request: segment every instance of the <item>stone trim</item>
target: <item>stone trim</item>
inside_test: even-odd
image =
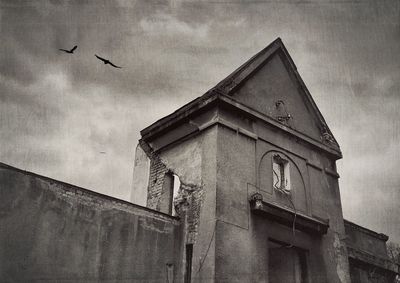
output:
[[[306,233],[322,235],[326,234],[329,227],[329,221],[327,220],[322,221],[302,214],[296,213],[292,211],[277,205],[263,201],[263,197],[260,193],[256,193],[251,196],[249,201],[251,210],[254,213],[263,216],[286,226],[292,226],[294,221],[295,229],[297,229],[306,232]]]
[[[378,267],[386,271],[392,272],[397,274],[399,271],[398,266],[389,260],[387,259],[381,258],[371,254],[364,251],[359,250],[349,246],[347,246],[347,249],[349,258],[355,260],[359,262],[364,263]]]
[[[386,242],[389,238],[388,236],[382,233],[378,233],[367,228],[361,226],[349,221],[344,219],[344,225],[346,229],[346,225],[355,229],[378,239],[382,240]]]

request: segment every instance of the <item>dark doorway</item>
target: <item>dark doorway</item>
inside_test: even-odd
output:
[[[191,281],[192,263],[193,248],[193,244],[187,244],[186,247],[186,262],[185,279],[184,283],[190,283]]]
[[[283,282],[288,283],[307,283],[307,266],[306,251],[302,249],[283,243],[276,241],[270,240],[268,249],[269,255],[268,265],[269,283],[279,283]]]

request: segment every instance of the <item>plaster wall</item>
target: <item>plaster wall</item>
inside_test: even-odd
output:
[[[0,168],[0,239],[0,282],[37,282],[41,281],[62,282],[166,282],[169,276],[180,278],[182,252],[181,226],[175,218],[151,210],[67,184],[3,165]]]
[[[350,261],[351,270],[351,282],[354,283],[391,283],[395,282],[395,273],[391,273],[385,272],[383,270],[370,265],[367,265],[356,262]]]
[[[142,206],[146,206],[147,200],[147,196],[149,180],[150,166],[150,160],[145,152],[139,144],[138,144],[136,148],[135,154],[134,165],[133,178],[131,196],[131,202]]]
[[[213,282],[214,278],[215,254],[215,233],[216,221],[215,217],[216,203],[215,195],[216,189],[216,176],[217,172],[216,163],[217,150],[216,152],[217,127],[213,126],[188,139],[166,148],[159,153],[161,159],[169,170],[175,173],[179,178],[181,182],[181,186],[178,198],[175,203],[182,207],[180,215],[186,224],[186,244],[193,244],[192,271],[192,278],[194,282]],[[186,197],[186,203],[179,203],[179,196]]]
[[[161,136],[145,143],[152,147],[153,153],[149,156],[153,163],[156,158],[162,165],[163,170],[157,172],[155,179],[162,181],[166,172],[171,172],[179,177],[180,183],[178,194],[174,200],[174,204],[185,227],[185,244],[193,244],[192,269],[192,279],[196,282],[212,282],[214,278],[215,257],[214,259],[216,219],[215,215],[216,205],[216,176],[217,172],[216,163],[217,149],[216,145],[217,135],[217,126],[209,126],[200,131],[198,129],[215,117],[215,110],[211,110],[184,124],[180,125],[173,130],[177,134],[173,140],[170,136]],[[158,187],[150,176],[148,203],[157,204],[162,193],[158,194],[153,193],[158,191]],[[155,153],[154,149],[158,149]]]
[[[296,246],[306,249],[309,254],[309,271],[311,282],[350,282],[347,253],[344,241],[344,229],[339,190],[334,162],[322,153],[284,133],[258,121],[245,120],[225,111],[221,111],[219,116],[240,128],[252,131],[254,136],[245,135],[230,127],[218,126],[218,145],[217,160],[218,164],[217,203],[217,221],[216,277],[218,282],[268,282],[268,274],[266,270],[268,266],[268,237],[288,243],[296,242]],[[251,194],[257,191],[263,195],[265,201],[276,203],[288,209],[293,209],[284,198],[278,197],[268,185],[272,187],[272,181],[260,185],[260,180],[268,178],[262,170],[266,168],[260,165],[268,152],[276,151],[285,154],[295,168],[295,175],[291,176],[293,188],[301,191],[301,197],[293,195],[293,201],[299,212],[311,217],[328,220],[330,227],[327,234],[322,236],[315,236],[296,231],[294,241],[292,227],[286,227],[251,214],[249,209],[248,200]],[[317,172],[309,173],[317,167]],[[317,206],[312,206],[315,201]]]
[[[216,252],[216,282],[250,282],[251,274],[252,259],[251,246],[252,239],[249,230],[249,220],[247,196],[247,192],[248,184],[252,183],[255,177],[254,166],[255,147],[253,140],[224,126],[218,126],[217,177],[216,205],[217,209]]]
[[[295,77],[288,70],[289,68],[283,59],[280,50],[273,54],[266,63],[237,90],[233,97],[248,106],[256,110],[273,118],[290,114],[292,118],[288,122],[292,128],[307,135],[313,139],[320,140],[319,122],[313,114],[313,110],[305,100],[304,95],[300,95],[299,91],[301,91]],[[284,104],[277,108],[275,103],[282,100]]]
[[[357,225],[349,222],[345,222],[345,228],[347,237],[346,239],[348,246],[352,247],[357,249],[379,257],[385,259],[389,259],[386,247],[386,242],[387,238],[383,235],[372,231],[368,231],[368,230]]]

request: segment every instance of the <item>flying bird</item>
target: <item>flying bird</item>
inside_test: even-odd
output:
[[[77,48],[76,44],[71,50],[60,49],[58,50],[63,51],[67,53],[73,54],[74,52]]]
[[[122,68],[122,67],[117,66],[113,64],[113,63],[108,60],[98,56],[98,55],[95,54],[95,58],[96,57],[100,60],[104,62],[104,64],[109,64],[114,67],[117,68]]]

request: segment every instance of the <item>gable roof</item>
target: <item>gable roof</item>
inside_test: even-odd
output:
[[[172,125],[175,121],[187,117],[195,111],[216,100],[223,97],[231,97],[237,89],[247,81],[254,74],[261,68],[278,52],[282,55],[281,57],[288,67],[288,71],[292,74],[300,88],[305,98],[313,110],[313,113],[320,124],[321,128],[321,141],[317,141],[334,150],[341,158],[341,154],[339,146],[306,86],[297,70],[297,68],[283,43],[281,39],[279,37],[270,44],[252,57],[224,79],[204,94],[178,109],[171,114],[155,122],[141,131],[142,138],[149,135],[161,128],[165,129]]]
[[[209,91],[216,91],[222,94],[229,95],[249,77],[263,65],[267,62],[269,58],[279,50],[282,50],[286,58],[292,69],[297,70],[297,68],[294,63],[292,59],[286,49],[281,39],[278,38],[270,44],[252,57],[233,72],[220,82],[213,88]]]

